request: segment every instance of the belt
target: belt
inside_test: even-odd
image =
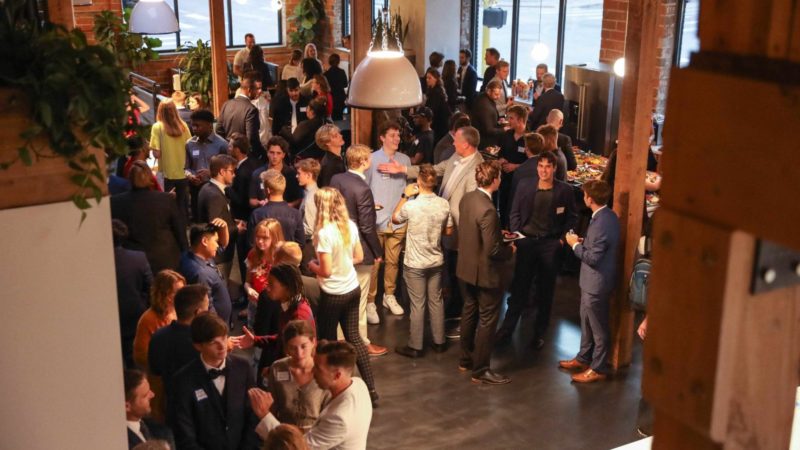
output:
[[[529,239],[536,240],[555,239],[560,237],[560,235],[558,234],[533,235],[529,235],[525,234],[525,237]]]

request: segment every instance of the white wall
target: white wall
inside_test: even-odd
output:
[[[3,236],[0,240],[2,301],[0,313],[0,369],[3,373],[0,377],[0,449],[124,449],[128,447],[125,431],[124,399],[109,200],[105,197],[100,206],[94,206],[79,229],[80,212],[69,202],[0,211],[0,222]]]
[[[410,19],[409,34],[404,44],[407,49],[413,49],[416,53],[416,69],[421,76],[428,67],[428,55],[435,50],[444,54],[446,59],[458,60],[460,34],[461,0],[391,0],[389,9],[393,12],[399,10],[404,22]]]

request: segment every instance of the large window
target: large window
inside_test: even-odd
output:
[[[676,33],[676,44],[674,48],[675,59],[673,63],[680,67],[684,67],[689,64],[691,53],[699,50],[698,28],[699,10],[699,0],[679,0],[680,5]]]
[[[253,33],[259,45],[281,45],[283,37],[282,9],[274,9],[272,0],[219,0],[225,3],[226,47],[237,47],[244,46],[244,34]],[[199,39],[206,41],[210,40],[209,2],[204,0],[167,0],[175,12],[181,28],[178,33],[154,36],[162,40],[162,46],[156,50],[163,51],[175,51],[182,44],[190,41],[193,45]],[[127,2],[131,6],[136,2]]]
[[[342,0],[342,36],[351,35],[351,0]],[[372,0],[373,14],[373,19],[377,18],[379,14],[381,14],[383,8],[389,8],[389,0]]]
[[[482,7],[483,1],[478,0],[477,17],[477,31],[476,35],[478,52],[473,56],[473,60],[476,65],[480,77],[482,76],[486,68],[484,57],[485,50],[488,48],[495,48],[500,52],[501,58],[513,63],[510,57],[512,53],[512,40],[514,24],[513,0],[499,0],[496,5],[492,6],[491,12],[495,17],[498,15],[497,11],[504,11],[506,16],[506,20],[505,24],[498,28],[494,27],[490,28],[483,25],[484,19],[484,8]],[[513,66],[511,74],[513,75]]]
[[[603,0],[568,0],[566,10],[563,49],[562,74],[564,65],[573,64],[592,63],[598,61],[600,52],[603,9]]]
[[[555,73],[555,67],[557,55],[558,39],[559,0],[529,0],[519,2],[519,32],[516,42],[515,79],[524,79],[535,78],[535,68],[538,64],[545,63],[551,72]]]

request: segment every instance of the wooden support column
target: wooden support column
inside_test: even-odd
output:
[[[630,364],[633,333],[633,313],[629,306],[627,288],[629,275],[632,271],[637,244],[641,235],[644,204],[644,185],[647,160],[647,148],[652,127],[652,81],[656,76],[658,69],[656,59],[659,36],[658,25],[658,0],[629,1],[625,54],[626,64],[621,105],[614,199],[614,209],[619,217],[622,232],[620,257],[623,269],[619,274],[616,293],[611,308],[612,349],[609,361],[616,369]]]
[[[800,24],[798,1],[741,0],[736,2],[709,0],[700,3],[700,52],[694,55],[689,68],[672,70],[664,136],[662,205],[655,227],[652,279],[648,309],[649,331],[645,342],[643,391],[655,410],[654,449],[787,449],[790,445],[795,398],[800,375],[800,283],[761,293],[750,292],[758,240],[769,240],[800,252],[800,236],[796,225],[800,220],[796,131],[800,126],[800,76],[800,38],[796,24]],[[743,106],[740,92],[758,92]],[[753,149],[770,148],[769,155]]]
[[[68,29],[73,29],[75,26],[74,10],[72,0],[48,0],[47,5],[50,22],[62,25]]]
[[[228,76],[225,31],[224,4],[221,0],[209,0],[209,6],[211,33],[212,73],[213,111],[215,116],[219,116],[220,111],[222,106],[228,98]]]
[[[366,56],[372,37],[372,3],[368,0],[351,0],[351,7],[352,14],[351,21],[352,38],[351,43],[350,64],[355,69],[358,65]],[[351,109],[351,124],[352,142],[360,144],[370,145],[371,141],[372,117],[372,111],[360,109]]]

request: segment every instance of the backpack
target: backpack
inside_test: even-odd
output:
[[[646,312],[649,279],[650,275],[652,262],[649,258],[639,257],[634,264],[629,284],[629,299],[632,310]]]

